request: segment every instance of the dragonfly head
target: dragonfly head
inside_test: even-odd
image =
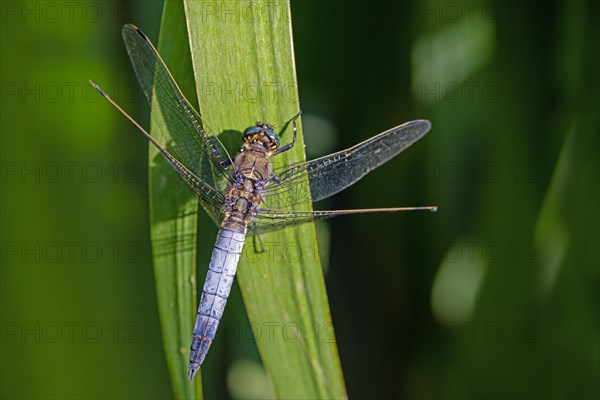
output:
[[[280,143],[280,139],[278,134],[274,131],[274,127],[267,123],[261,122],[257,122],[256,125],[246,128],[243,133],[243,137],[245,142],[255,142],[261,144],[270,150],[275,150],[279,147]]]

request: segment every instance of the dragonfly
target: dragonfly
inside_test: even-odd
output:
[[[306,162],[294,164],[275,172],[271,159],[291,149],[295,144],[299,114],[293,118],[293,138],[288,144],[282,145],[281,140],[273,125],[260,121],[242,131],[242,145],[233,159],[216,135],[210,134],[201,116],[184,96],[155,47],[144,33],[134,25],[126,24],[122,30],[122,36],[136,76],[151,107],[151,115],[163,137],[154,137],[139,124],[98,85],[90,80],[92,86],[139,129],[142,134],[154,145],[198,198],[199,202],[210,218],[220,227],[209,265],[192,334],[188,373],[188,379],[192,380],[202,364],[213,341],[228,298],[246,237],[274,231],[294,225],[342,215],[420,210],[437,211],[435,206],[324,211],[298,210],[298,205],[327,198],[349,187],[371,171],[397,155],[422,137],[430,130],[431,124],[426,120],[414,120],[388,130],[347,149]]]

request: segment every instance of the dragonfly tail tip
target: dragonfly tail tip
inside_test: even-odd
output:
[[[187,378],[191,382],[194,378],[199,369],[199,365],[195,364],[190,364],[189,366]]]

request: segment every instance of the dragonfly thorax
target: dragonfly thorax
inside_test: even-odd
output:
[[[280,139],[278,134],[274,131],[274,127],[270,124],[261,122],[257,122],[256,125],[249,127],[244,130],[243,135],[244,142],[259,143],[269,150],[275,150],[279,147],[280,143]]]

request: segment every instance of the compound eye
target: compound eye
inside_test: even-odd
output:
[[[247,128],[246,128],[243,133],[244,136],[251,135],[255,134],[260,132],[261,130],[259,127],[255,126],[251,126]]]
[[[280,139],[276,132],[270,129],[266,129],[268,130],[265,130],[265,133],[268,137],[271,143],[270,146],[273,150],[280,146],[279,145],[280,143]]]

